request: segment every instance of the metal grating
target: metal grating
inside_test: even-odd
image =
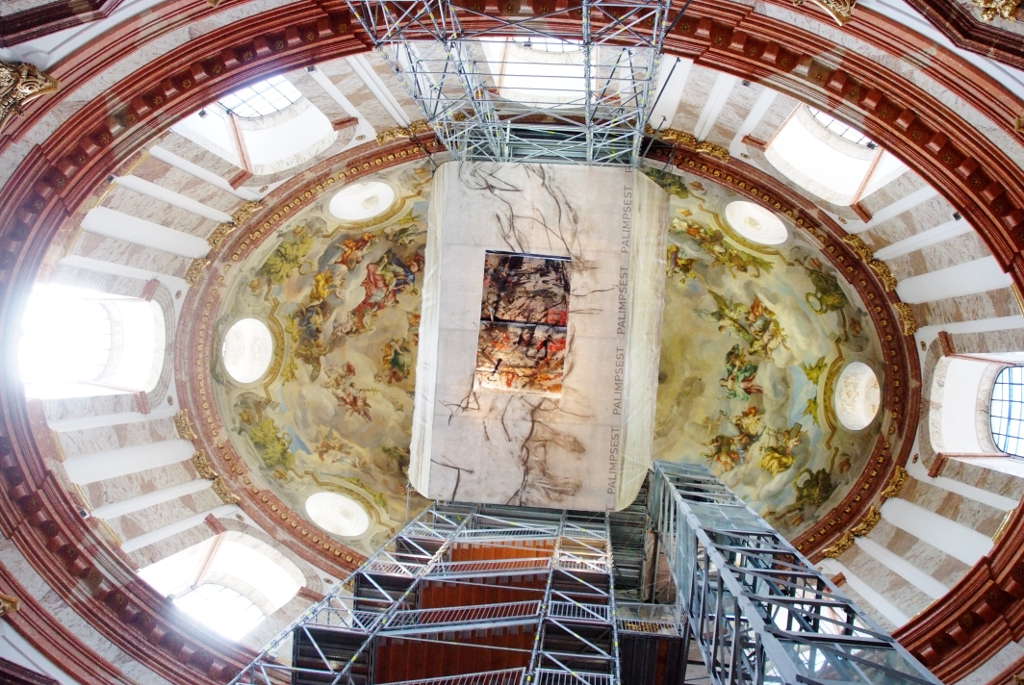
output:
[[[482,5],[436,0],[346,0],[379,51],[399,73],[433,129],[458,160],[637,165],[645,124],[651,107],[659,54],[667,28],[669,0],[583,0],[549,4],[550,10],[530,12],[524,3],[520,14],[506,18],[485,14]]]

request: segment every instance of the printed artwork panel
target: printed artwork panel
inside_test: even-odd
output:
[[[476,371],[477,383],[484,388],[557,394],[561,392],[566,348],[566,328],[541,325],[532,325],[498,322],[481,322]]]
[[[568,260],[562,258],[493,252],[486,252],[484,268],[484,283],[481,312],[481,321],[500,321],[565,326],[567,322],[569,292]]]

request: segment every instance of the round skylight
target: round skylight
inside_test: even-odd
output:
[[[395,192],[388,184],[377,181],[369,181],[351,184],[347,186],[334,195],[329,204],[329,210],[335,217],[347,221],[364,221],[379,215],[388,210],[395,201]]]
[[[788,232],[782,220],[774,213],[758,204],[747,201],[735,201],[728,204],[725,209],[725,217],[730,226],[743,237],[755,243],[767,245],[776,245],[784,243],[788,238]]]
[[[369,527],[370,521],[368,514],[360,504],[351,498],[344,495],[332,492],[318,492],[308,497],[305,504],[306,512],[315,524],[328,532],[339,536],[348,537],[358,536],[366,532]]]
[[[833,405],[838,419],[843,426],[850,430],[861,430],[871,423],[878,411],[881,397],[878,379],[874,371],[866,364],[857,361],[849,363],[842,371],[836,383],[833,401]]]
[[[271,362],[273,355],[273,339],[270,331],[263,322],[252,318],[238,320],[229,328],[224,338],[222,349],[222,356],[226,370],[234,380],[240,383],[249,383],[257,380],[265,373]]]

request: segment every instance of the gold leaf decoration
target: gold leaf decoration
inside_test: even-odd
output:
[[[985,21],[992,22],[997,16],[1008,21],[1013,21],[1017,20],[1017,12],[1022,3],[1022,0],[973,0],[974,5],[981,9],[980,17]]]
[[[887,265],[878,259],[874,258],[872,250],[858,235],[850,234],[843,237],[843,240],[877,276],[882,283],[886,292],[893,292],[896,288],[897,280]]]
[[[191,263],[186,272],[185,277],[186,282],[192,285],[196,285],[202,278],[205,272],[212,263],[210,259],[206,258],[195,258]]]
[[[692,133],[670,128],[658,130],[648,125],[645,129],[645,134],[654,137],[678,147],[690,149],[701,154],[707,155],[727,162],[731,158],[728,150],[723,146],[707,141],[699,141]]]
[[[892,305],[896,311],[899,317],[901,325],[901,330],[904,335],[913,335],[918,329],[916,318],[910,305],[902,302],[897,302]]]
[[[897,496],[902,488],[908,477],[908,473],[905,468],[897,465],[892,476],[880,494],[882,503],[889,498]]]
[[[218,477],[213,480],[212,488],[215,494],[226,504],[236,505],[240,503],[240,498],[232,492],[222,478]]]
[[[174,416],[173,420],[177,433],[182,440],[194,441],[198,439],[198,435],[194,427],[189,411],[183,408],[179,413]]]
[[[409,138],[420,134],[431,133],[432,130],[427,122],[421,119],[410,123],[409,126],[398,126],[382,130],[377,135],[377,140],[378,144],[385,144],[403,138]]]
[[[854,537],[851,532],[846,532],[834,543],[823,551],[823,556],[830,558],[837,558],[850,548],[854,542]]]
[[[56,91],[60,85],[57,81],[31,64],[19,63],[9,63],[0,61],[0,131],[12,119],[17,115],[22,113],[24,105],[39,97]]]
[[[205,451],[201,450],[197,450],[191,459],[191,463],[196,469],[201,477],[208,480],[213,480],[219,478],[219,475],[214,468]]]
[[[856,0],[810,0],[816,5],[825,11],[841,26],[848,22],[852,17],[853,11],[856,5]],[[798,6],[803,5],[803,0],[794,0],[793,5]]]

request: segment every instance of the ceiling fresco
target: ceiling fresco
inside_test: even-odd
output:
[[[877,417],[859,432],[843,428],[833,407],[836,380],[849,362],[863,362],[881,376],[882,358],[873,327],[857,295],[801,233],[793,233],[783,245],[761,246],[732,231],[725,219],[725,206],[741,197],[704,181],[651,170],[646,173],[670,194],[666,278],[654,458],[704,463],[786,536],[793,538],[846,494],[862,470],[880,431]],[[274,339],[273,359],[264,375],[250,383],[238,383],[226,371],[220,356],[212,369],[217,402],[231,440],[256,477],[295,511],[307,515],[305,500],[317,492],[341,493],[359,502],[370,517],[369,530],[352,538],[335,536],[358,552],[369,553],[426,504],[407,484],[430,174],[427,164],[399,166],[368,179],[389,184],[396,200],[374,217],[357,223],[336,219],[327,195],[295,216],[268,242],[229,272],[217,328],[220,339],[235,322],[250,317],[266,323]]]
[[[221,335],[238,319],[255,318],[268,324],[274,339],[274,356],[268,372],[252,383],[238,383],[226,373],[220,357],[213,370],[218,404],[233,444],[256,475],[290,507],[305,514],[305,501],[316,492],[335,492],[357,500],[369,514],[370,526],[364,534],[341,540],[364,555],[382,544],[407,519],[427,503],[406,487],[420,304],[419,277],[423,263],[430,173],[421,165],[403,165],[371,179],[389,184],[397,197],[374,217],[360,222],[340,221],[331,214],[329,195],[302,211],[232,273],[217,328]]]
[[[878,417],[860,431],[847,430],[837,419],[833,399],[840,371],[851,362],[863,362],[880,377],[885,365],[873,325],[857,294],[801,233],[793,232],[783,245],[769,246],[753,243],[731,229],[724,217],[727,204],[744,199],[716,184],[650,169],[648,175],[671,194],[668,232],[666,301],[663,317],[654,457],[660,459],[703,463],[787,537],[794,538],[844,497],[862,470],[880,433]]]

